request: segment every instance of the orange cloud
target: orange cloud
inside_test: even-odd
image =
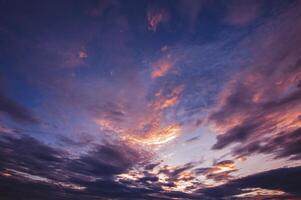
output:
[[[179,125],[173,124],[175,125],[171,125],[160,128],[157,128],[148,132],[143,135],[133,134],[129,134],[125,136],[126,139],[132,141],[142,144],[151,145],[158,145],[166,143],[176,138],[180,133],[181,129]]]
[[[167,61],[164,62],[159,64],[160,65],[155,66],[155,67],[152,72],[151,75],[152,78],[158,78],[164,76],[172,67],[172,63],[171,63]]]
[[[153,109],[158,110],[162,110],[173,106],[176,105],[179,99],[179,98],[183,91],[184,87],[185,86],[178,86],[168,95],[166,96],[164,96],[160,93],[163,91],[159,91],[156,95],[157,98],[152,102],[151,101],[150,107]]]
[[[142,120],[142,122],[138,122],[136,126],[127,128],[121,128],[117,126],[118,122],[104,118],[100,118],[95,120],[102,130],[112,132],[116,134],[121,138],[127,141],[137,143],[143,145],[160,145],[168,142],[174,139],[179,135],[181,131],[181,127],[176,124],[166,125],[160,126],[160,117],[158,120],[154,120],[151,118]],[[146,126],[152,127],[147,130],[144,130]],[[161,116],[156,116],[159,117]]]
[[[235,170],[235,163],[233,161],[229,160],[225,160],[225,161],[220,162],[215,165],[214,164],[213,170],[214,168],[213,173],[219,173],[229,171]]]
[[[268,196],[274,196],[276,198],[275,196],[282,196],[287,195],[287,193],[280,190],[263,189],[261,188],[247,188],[242,190],[243,193],[238,195],[234,195],[234,197],[240,198],[253,199],[260,199],[264,198]]]
[[[190,171],[189,170],[192,166],[185,165],[182,167],[173,166],[167,165],[158,165],[152,169],[148,169],[147,174],[143,173],[143,169],[136,169],[130,170],[127,172],[123,174],[116,176],[117,181],[128,180],[133,180],[139,183],[139,180],[147,179],[148,177],[152,177],[156,181],[154,182],[151,181],[148,183],[153,184],[158,184],[166,191],[178,191],[189,192],[193,191],[191,190],[194,184],[194,180],[195,178],[194,174]]]
[[[214,186],[219,185],[228,181],[232,178],[231,173],[235,171],[236,169],[233,161],[229,160],[224,160],[208,168],[200,168],[194,169],[201,163],[195,162],[196,163],[191,162],[181,166],[167,165],[158,163],[149,168],[147,167],[142,169],[138,168],[132,169],[123,174],[116,176],[116,179],[119,181],[129,180],[134,181],[139,184],[139,180],[149,180],[149,184],[153,185],[158,184],[166,191],[180,191],[190,193],[201,186]],[[195,182],[199,183],[197,188],[195,186]],[[199,169],[202,172],[198,172]],[[144,171],[147,170],[147,173]]]
[[[169,142],[176,138],[181,134],[182,128],[177,122],[171,122],[166,120],[165,116],[168,111],[165,109],[175,106],[178,102],[181,95],[184,89],[184,85],[181,85],[176,87],[168,93],[168,90],[165,88],[160,88],[154,95],[152,99],[145,102],[141,104],[139,109],[136,108],[132,111],[124,111],[128,117],[122,119],[110,116],[112,112],[103,113],[98,117],[94,119],[96,124],[98,125],[103,132],[115,133],[116,136],[120,138],[129,142],[136,143],[142,145],[161,145]]]

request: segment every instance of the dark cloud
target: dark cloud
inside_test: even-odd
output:
[[[17,102],[1,93],[1,90],[0,92],[0,112],[2,112],[4,113],[15,120],[23,122],[37,123],[38,122],[37,120],[29,110],[18,103]]]
[[[102,145],[97,147],[87,155],[82,156],[78,159],[70,161],[68,164],[67,169],[78,173],[92,176],[97,177],[106,177],[110,178],[114,175],[124,172],[143,159],[142,155],[125,145],[117,145],[108,144]]]
[[[276,152],[275,154],[275,158],[285,158],[293,160],[296,160],[301,159],[301,149],[299,143],[300,145],[301,139],[301,128],[300,128],[288,133],[279,134],[281,135],[275,137],[266,139],[265,141],[257,140],[254,141],[243,147],[236,147],[233,151],[235,155],[245,156],[257,153],[267,153]]]
[[[256,126],[257,125],[251,124],[247,124],[244,126],[237,126],[227,131],[225,134],[217,136],[217,141],[212,148],[215,149],[221,149],[235,142],[243,142],[247,140],[250,134],[255,130]]]
[[[148,164],[143,168],[146,170],[152,170],[160,164],[161,163],[150,163],[152,164]]]
[[[57,170],[62,168],[62,164],[66,161],[61,157],[65,155],[63,153],[48,146],[31,137],[27,136],[23,136],[19,137],[5,135],[0,137],[0,157],[2,161],[0,165],[1,169],[11,169],[24,172],[31,174],[45,177],[50,178],[58,178],[61,176],[57,176]]]
[[[216,198],[229,198],[233,195],[237,195],[238,194],[243,193],[243,189],[258,188],[283,191],[292,195],[296,197],[301,196],[300,189],[301,167],[295,167],[293,168],[281,168],[252,175],[239,179],[234,180],[220,186],[199,190],[206,196],[210,196]]]
[[[107,178],[111,178],[112,176],[123,172],[130,168],[135,164],[143,160],[146,156],[124,144],[111,144],[99,145],[93,148],[94,149],[76,159],[70,159],[68,153],[51,147],[31,137],[23,135],[24,136],[15,136],[3,135],[0,139],[0,156],[2,161],[1,166],[2,169],[11,169],[31,174],[54,179],[59,178],[59,171],[63,170],[66,174],[71,176],[76,173],[88,176]]]
[[[88,199],[94,200],[95,199],[99,199],[97,197],[81,193],[81,194],[71,190],[64,189],[60,187],[45,183],[33,182],[28,181],[20,179],[17,179],[9,177],[5,177],[1,176],[0,179],[0,190],[1,196],[0,194],[1,199],[6,200],[24,199],[39,200],[41,199],[46,200],[50,200],[54,199],[63,200],[70,199],[75,200],[79,200],[83,198]]]
[[[77,159],[73,159],[65,152],[53,148],[29,136],[18,136],[2,135],[0,139],[0,157],[1,161],[0,168],[0,174],[1,198],[8,199],[17,199],[22,193],[22,198],[37,199],[83,199],[100,199],[104,198],[123,199],[154,199],[148,195],[160,193],[161,189],[142,189],[130,187],[132,183],[124,183],[117,182],[113,179],[114,175],[124,172],[143,159],[143,156],[135,150],[124,144],[110,144],[100,145],[96,147],[91,151]],[[140,182],[153,181],[157,181],[154,177],[146,177]],[[71,184],[85,188],[84,190],[73,189]],[[169,199],[162,196],[155,199]]]
[[[233,195],[242,193],[244,188],[258,188],[280,190],[295,196],[300,195],[299,181],[301,174],[301,168],[284,168],[261,173],[238,179],[229,179],[229,174],[233,172],[234,162],[231,160],[226,160],[215,163],[212,167],[203,170],[199,169],[195,170],[204,175],[208,178],[216,181],[225,180],[231,180],[224,185],[199,190],[190,194],[182,192],[167,192],[161,187],[175,187],[174,183],[180,180],[190,181],[189,177],[181,177],[182,174],[192,170],[196,165],[196,163],[191,163],[171,169],[167,168],[163,168],[155,175],[150,173],[155,167],[159,167],[157,163],[146,166],[146,170],[143,177],[135,181],[116,181],[113,177],[131,168],[140,158],[136,152],[121,144],[108,144],[97,147],[86,155],[84,155],[77,159],[68,158],[67,154],[44,144],[33,138],[25,136],[15,138],[11,136],[1,136],[0,155],[1,155],[0,186],[1,199],[9,200],[18,198],[39,199],[92,199],[163,199],[208,199],[226,197]],[[169,177],[167,184],[159,183],[157,175],[161,173]],[[231,170],[215,173],[221,169],[225,169],[225,167]],[[79,189],[69,186],[72,184],[84,189]],[[199,184],[198,187],[193,187],[194,190],[204,186]],[[95,180],[88,177],[99,178]],[[34,175],[40,177],[35,179]]]

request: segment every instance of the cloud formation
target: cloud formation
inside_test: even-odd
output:
[[[301,31],[299,26],[291,22],[287,21],[288,16],[300,16],[300,10],[296,8],[289,13],[284,14],[280,16],[278,21],[269,23],[258,29],[257,36],[258,40],[254,47],[254,60],[250,63],[251,67],[242,72],[238,73],[226,86],[219,99],[218,108],[209,115],[209,122],[213,124],[215,130],[218,134],[216,144],[214,144],[213,149],[222,149],[231,145],[240,144],[233,147],[233,154],[237,156],[244,155],[250,155],[256,153],[263,153],[272,154],[276,157],[284,157],[292,159],[296,159],[300,158],[300,150],[294,146],[299,142],[301,105],[300,103],[301,91],[299,86],[301,77],[300,59],[298,55],[301,51],[300,46],[300,40],[296,37]],[[266,39],[263,36],[277,30],[273,30],[274,23],[278,23],[280,31]],[[286,41],[284,44],[279,41]]]
[[[160,24],[163,24],[168,22],[170,17],[168,11],[162,7],[152,4],[149,8],[147,12],[148,28],[151,31],[156,32],[157,28]]]
[[[6,114],[13,119],[17,121],[33,123],[37,123],[38,122],[36,118],[33,116],[32,112],[18,103],[16,102],[12,99],[6,96],[0,92],[0,111]]]
[[[230,182],[220,186],[201,190],[201,192],[208,196],[215,197],[213,198],[233,197],[241,192],[245,193],[249,192],[253,188],[257,188],[275,190],[271,192],[271,198],[277,199],[281,199],[290,198],[291,195],[301,195],[298,186],[297,187],[300,177],[301,169],[299,166],[294,168],[281,168],[252,175],[239,179],[231,181]],[[282,197],[277,197],[278,195],[273,196],[273,192],[277,194],[277,190],[283,191],[287,194]],[[242,195],[242,200],[244,197]],[[246,188],[245,192],[243,192]]]

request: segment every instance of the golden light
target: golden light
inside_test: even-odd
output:
[[[169,142],[174,139],[179,135],[181,130],[179,125],[171,125],[164,128],[158,130],[154,130],[153,132],[148,133],[144,135],[140,135],[130,134],[125,136],[126,139],[137,143],[148,145],[158,145],[163,144]]]
[[[164,76],[172,67],[172,63],[168,62],[164,62],[164,63],[157,65],[152,72],[151,77],[154,78],[158,78]]]

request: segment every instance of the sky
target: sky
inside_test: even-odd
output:
[[[4,200],[144,200],[287,199],[296,200],[301,198],[301,6],[300,0],[69,0],[26,0],[0,0],[0,198]]]

